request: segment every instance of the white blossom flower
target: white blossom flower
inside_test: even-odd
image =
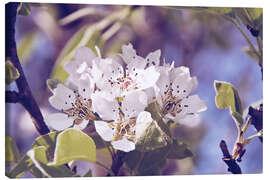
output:
[[[73,90],[62,84],[58,84],[56,88],[53,91],[53,95],[49,99],[50,104],[55,108],[61,111],[61,112],[48,115],[45,119],[46,124],[52,128],[59,131],[68,128],[72,126],[78,129],[84,129],[87,125],[90,120],[94,120],[95,116],[92,112],[92,100],[90,99],[92,92],[93,94],[94,88],[93,83],[89,75],[90,74],[82,74],[78,82],[79,85],[78,90]]]
[[[160,77],[156,84],[157,99],[161,109],[162,113],[166,118],[174,120],[181,122],[181,119],[186,119],[190,120],[199,118],[198,113],[206,110],[207,108],[204,102],[200,99],[198,95],[189,95],[198,87],[198,82],[196,77],[191,77],[190,75],[189,68],[183,66],[174,68],[174,63],[172,63],[172,66],[161,66],[157,68],[160,73]]]
[[[124,95],[132,90],[145,90],[154,86],[158,78],[159,78],[159,74],[154,67],[155,66],[159,65],[160,61],[160,50],[155,51],[148,54],[146,58],[143,58],[137,55],[131,44],[122,46],[122,54],[120,54],[126,64],[125,68],[115,60],[108,58],[104,59],[100,59],[100,61],[95,61],[93,66],[94,78],[97,84],[98,88],[108,92],[112,95],[116,97]]]
[[[115,98],[111,96],[105,92],[96,92],[92,95],[93,105],[93,111],[97,113],[103,121],[95,121],[95,127],[98,134],[106,141],[111,141],[112,146],[116,149],[127,152],[131,151],[135,149],[135,142],[136,136],[136,131],[138,131],[138,127],[145,127],[149,126],[149,117],[145,122],[143,118],[146,112],[144,110],[147,105],[147,99],[146,94],[142,91],[132,91],[124,96],[123,98]],[[141,134],[141,132],[138,133]]]

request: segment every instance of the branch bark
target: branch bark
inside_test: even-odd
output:
[[[228,171],[234,174],[242,174],[240,166],[236,163],[235,159],[232,159],[232,157],[228,150],[226,143],[223,139],[220,143],[220,148],[223,154],[223,156],[222,160],[226,163],[228,167]]]
[[[5,30],[6,34],[5,43],[6,48],[5,53],[6,59],[10,59],[15,67],[17,68],[20,74],[20,77],[16,80],[16,84],[18,89],[18,93],[12,92],[6,92],[6,100],[10,101],[19,102],[20,102],[29,113],[31,116],[33,122],[39,134],[43,135],[49,133],[49,129],[45,123],[43,117],[39,108],[33,96],[27,81],[24,74],[23,70],[18,57],[17,52],[15,37],[15,26],[17,13],[17,9],[19,5],[19,3],[9,3],[5,5],[5,14],[6,18],[5,25]],[[19,99],[20,100],[15,100],[15,99]]]
[[[260,109],[256,109],[250,106],[248,112],[248,113],[251,117],[251,124],[255,127],[258,132],[261,130],[262,130],[263,126],[263,104],[261,104],[259,108]],[[260,141],[263,142],[263,138],[261,137],[259,137]]]
[[[115,175],[116,176],[117,176],[123,164],[127,153],[122,151],[120,151],[118,150],[116,154],[116,158],[115,159],[112,163],[111,169],[112,171]],[[110,173],[108,173],[107,176],[110,176]]]

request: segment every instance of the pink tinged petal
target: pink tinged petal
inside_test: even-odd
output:
[[[90,99],[92,92],[93,94],[94,89],[94,85],[93,81],[90,76],[89,74],[85,74],[81,75],[81,76],[79,80],[79,93],[82,97],[86,99]]]
[[[111,143],[114,149],[120,150],[125,152],[129,152],[135,150],[135,143],[132,143],[134,142],[127,140],[125,137],[120,140],[116,141],[115,141]]]
[[[159,50],[155,50],[157,51],[151,52],[145,57],[147,58],[145,58],[149,68],[150,65],[151,66],[159,66],[160,62],[161,51]]]
[[[136,127],[135,131],[136,135],[136,139],[138,139],[143,135],[145,131],[149,126],[152,122],[153,120],[150,113],[145,111],[141,112],[138,116],[136,120],[136,124],[135,128]]]
[[[81,130],[85,129],[89,122],[88,120],[84,120],[79,124],[74,124],[73,128]]]
[[[127,94],[124,98],[122,102],[122,110],[125,116],[125,118],[130,119],[128,118],[136,117],[140,112],[144,111],[144,110],[147,105],[147,96],[145,92],[141,91],[134,91],[132,92]]]
[[[49,99],[50,104],[55,108],[59,110],[66,110],[72,108],[72,104],[75,103],[76,98],[76,94],[75,96],[74,91],[71,90],[62,84],[58,84],[57,89],[56,87],[53,91],[53,97],[52,95]]]
[[[114,132],[112,128],[108,125],[108,123],[101,121],[94,121],[95,127],[95,128],[97,132],[101,137],[103,139],[106,141],[111,141],[114,137]]]
[[[98,113],[101,119],[106,120],[118,120],[119,118],[119,105],[117,101],[107,93],[103,92],[95,92],[91,97],[92,101],[92,105],[93,109],[94,112]]]
[[[49,114],[49,115],[45,117],[45,120],[44,118],[46,124],[53,129],[59,131],[66,129],[72,126],[74,121],[74,117],[68,117],[68,115],[67,114],[59,113],[55,113],[53,114]]]
[[[160,76],[160,73],[156,70],[154,66],[152,66],[143,71],[139,75],[136,79],[137,81],[137,85],[139,89],[140,90],[147,89],[147,88],[155,86],[156,83]]]
[[[80,63],[86,62],[88,66],[92,66],[92,61],[95,57],[96,59],[96,56],[92,50],[91,49],[84,46],[83,46],[79,48],[78,48],[75,53],[75,61],[79,62]]]
[[[184,73],[186,74],[180,74],[172,83],[172,87],[171,85],[172,90],[172,94],[180,99],[182,99],[188,96],[192,91],[193,87],[193,83],[192,79],[189,75],[189,74]]]

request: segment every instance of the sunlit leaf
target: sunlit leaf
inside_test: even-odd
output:
[[[175,140],[174,138],[173,143],[170,147],[169,154],[168,152],[167,158],[170,159],[181,159],[189,157],[192,157],[193,155],[193,153],[188,149],[186,144],[178,140]]]
[[[18,149],[16,143],[11,136],[7,135],[5,137],[5,162],[8,163],[14,163],[18,162],[20,158],[20,154]]]
[[[20,3],[19,8],[18,6],[17,12],[19,15],[28,16],[31,14],[31,10],[29,5],[27,4],[29,3]]]
[[[55,167],[49,166],[47,165],[48,161],[46,152],[46,148],[43,146],[38,146],[40,147],[36,147],[27,152],[27,154],[30,158],[35,166],[36,167],[47,177],[71,177],[74,175],[71,171],[70,169],[63,165]]]
[[[229,108],[232,115],[234,119],[237,123],[237,126],[240,127],[243,125],[243,120],[240,120],[243,118],[239,118],[242,116],[242,107],[240,98],[236,89],[230,83],[218,81],[215,81],[215,86],[216,96],[215,101],[216,99],[216,106],[221,109],[225,109]]]
[[[20,61],[26,63],[29,58],[29,56],[34,49],[35,47],[35,45],[37,34],[36,32],[31,32],[27,34],[21,39],[23,40],[20,40],[17,46],[17,50],[18,56],[20,60]]]
[[[10,60],[7,60],[5,64],[5,83],[8,85],[20,77],[20,74],[17,68],[15,67],[14,66]]]
[[[96,147],[94,141],[87,135],[81,131],[76,129],[67,129],[59,134],[57,137],[56,146],[54,156],[54,161],[49,165],[55,166],[62,165],[74,160],[80,160],[94,162],[96,161]]]
[[[11,171],[12,172],[7,173],[7,176],[11,178],[18,178],[28,171],[33,167],[34,167],[34,165],[32,161],[29,157],[25,155]]]

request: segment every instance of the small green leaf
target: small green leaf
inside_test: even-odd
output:
[[[23,40],[20,40],[17,47],[18,47],[17,50],[18,56],[20,61],[24,63],[29,59],[29,56],[33,51],[35,47],[35,43],[37,39],[36,36],[37,38],[37,32],[33,31],[35,32],[31,32],[25,35],[22,39]]]
[[[52,93],[53,91],[57,86],[60,82],[61,84],[61,81],[60,80],[56,78],[51,78],[53,79],[48,79],[46,82],[48,88]]]
[[[16,69],[10,60],[7,60],[5,64],[5,83],[8,85],[20,77],[20,74],[17,68]]]
[[[167,156],[168,159],[181,159],[189,157],[192,157],[193,155],[193,153],[188,149],[186,144],[178,140],[175,140],[174,138],[173,143],[170,147],[170,150]]]
[[[218,81],[215,81],[215,85],[216,97],[216,106],[221,109],[225,109],[229,108],[230,110],[230,112],[234,119],[238,128],[240,128],[243,124],[242,116],[243,110],[242,111],[241,101],[237,91],[230,83]]]
[[[29,5],[27,4],[29,3],[20,3],[20,5],[17,10],[17,12],[19,15],[28,16],[31,14],[31,10]]]
[[[259,60],[257,55],[248,47],[245,47],[242,49],[249,57],[258,62]]]
[[[54,161],[49,165],[55,166],[62,165],[74,160],[80,160],[94,162],[96,161],[96,147],[94,141],[87,135],[81,131],[80,130],[72,129],[67,129],[59,134],[57,137],[56,146],[54,156]]]
[[[7,135],[5,137],[5,162],[8,163],[14,163],[19,162],[20,156],[19,150],[18,149],[16,143],[11,136]]]

